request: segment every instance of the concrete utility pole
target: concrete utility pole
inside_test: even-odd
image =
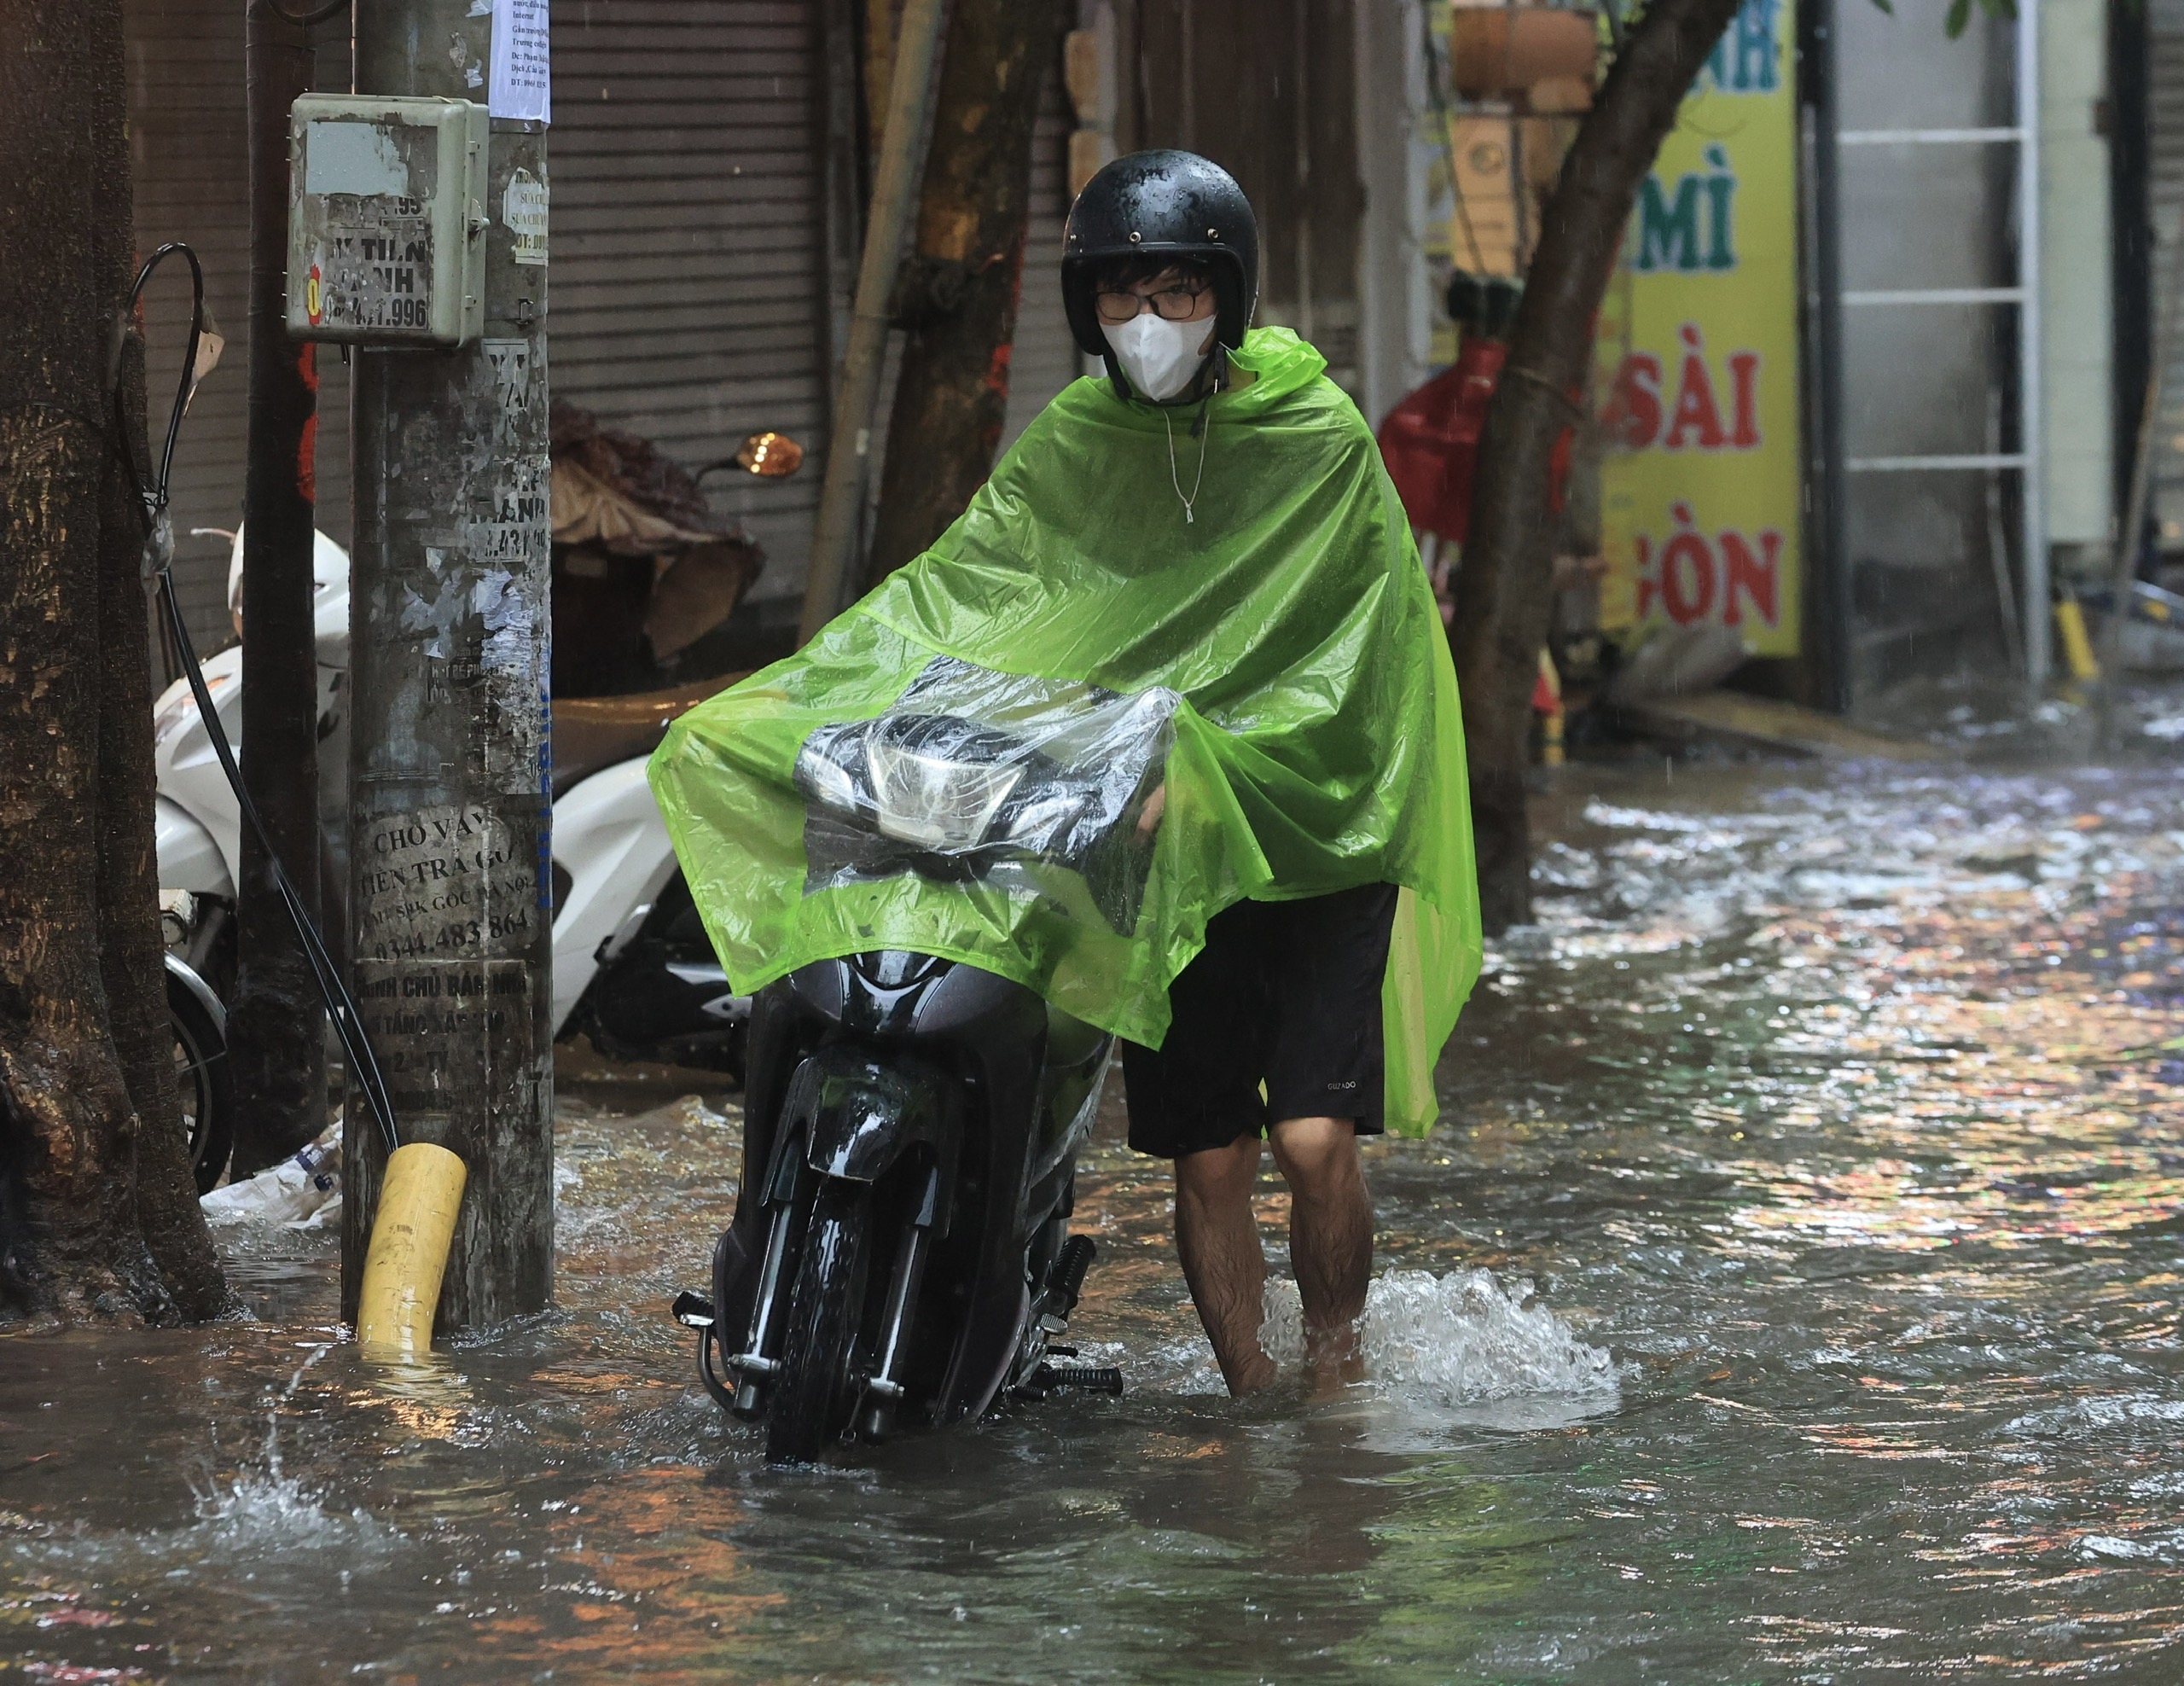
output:
[[[290,339],[285,323],[290,106],[311,88],[313,56],[307,30],[262,0],[251,0],[246,19],[249,195],[248,419],[244,531],[242,775],[274,847],[304,904],[316,913],[320,900],[317,677],[313,631],[314,429],[317,404],[316,345]],[[237,899],[237,982],[227,1026],[238,1119],[234,1171],[240,1177],[285,1157],[326,1128],[325,1015],[310,964],[253,831],[245,826]]]
[[[408,1140],[436,1142],[464,1159],[470,1179],[439,1304],[442,1328],[493,1322],[547,1305],[552,1272],[549,811],[547,698],[550,529],[543,216],[547,180],[545,125],[495,118],[481,214],[486,223],[484,337],[456,351],[359,350],[356,354],[356,541],[352,595],[351,923],[355,990]],[[531,15],[532,8],[459,0],[378,0],[357,10],[357,91],[486,102],[495,20]],[[345,1138],[344,1303],[353,1317],[383,1157],[362,1097],[352,1091]]]

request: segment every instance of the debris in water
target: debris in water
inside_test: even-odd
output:
[[[220,1226],[247,1224],[299,1229],[325,1227],[340,1212],[340,1122],[337,1121],[299,1152],[251,1177],[218,1188],[203,1196],[200,1204],[209,1224]]]

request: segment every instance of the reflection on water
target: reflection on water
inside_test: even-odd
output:
[[[1573,772],[1540,867],[1542,922],[1499,945],[1439,1075],[1455,1122],[1429,1141],[1372,1149],[1384,1268],[1366,1331],[1374,1376],[1335,1401],[1223,1398],[1171,1257],[1165,1177],[1122,1149],[1112,1103],[1081,1190],[1078,1219],[1103,1245],[1077,1323],[1088,1361],[1122,1363],[1132,1388],[1122,1400],[1064,1396],[949,1438],[904,1440],[861,1468],[774,1472],[700,1394],[665,1300],[697,1281],[737,1173],[733,1104],[621,1076],[564,1085],[559,1309],[398,1371],[371,1367],[336,1337],[331,1244],[309,1231],[238,1241],[238,1278],[259,1320],[147,1335],[0,1334],[0,1673],[44,1680],[531,1679],[1690,1681],[2184,1677],[2184,1375],[2177,1343],[2184,1167],[2184,831],[2169,774],[1683,769],[1673,779]],[[1270,1339],[1294,1339],[1294,1297],[1275,1294]],[[1269,1189],[1266,1232],[1277,1255],[1287,1212]]]

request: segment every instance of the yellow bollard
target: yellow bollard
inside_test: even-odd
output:
[[[2064,596],[2053,604],[2053,616],[2071,679],[2077,681],[2090,681],[2100,677],[2099,666],[2090,642],[2082,607],[2074,596]]]
[[[432,1143],[411,1142],[397,1148],[386,1162],[359,1297],[357,1337],[360,1349],[388,1357],[409,1357],[429,1351],[435,1310],[467,1178],[466,1166],[457,1154]]]
[[[1564,736],[1565,717],[1559,671],[1547,647],[1541,647],[1532,708],[1542,715],[1542,765],[1554,768],[1565,764]]]

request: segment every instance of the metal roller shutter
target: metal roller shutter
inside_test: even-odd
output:
[[[177,544],[175,574],[193,636],[206,652],[233,642],[225,593],[229,541],[189,536],[191,527],[234,528],[240,522],[244,488],[247,393],[247,190],[243,8],[229,0],[127,0],[125,15],[136,239],[142,253],[171,239],[190,242],[206,269],[206,303],[228,344],[221,363],[199,389],[180,437],[170,491]],[[317,525],[345,544],[350,531],[347,370],[330,347],[321,349]],[[154,429],[163,427],[187,340],[189,287],[179,259],[164,266],[146,305],[151,404]],[[322,88],[347,87],[346,34],[321,43],[316,78]]]
[[[550,170],[550,374],[554,392],[644,436],[691,468],[730,455],[744,434],[764,427],[782,430],[812,448],[804,472],[783,482],[723,474],[706,482],[715,508],[741,520],[769,555],[753,597],[800,594],[814,507],[822,476],[827,370],[822,327],[824,276],[815,136],[821,90],[815,9],[799,0],[559,0],[553,5],[555,90]]]

